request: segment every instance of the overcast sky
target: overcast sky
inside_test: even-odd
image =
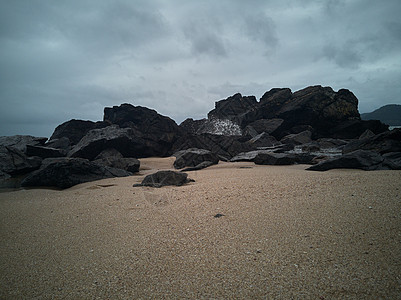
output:
[[[148,107],[172,118],[178,123],[189,117],[198,119],[206,117],[207,112],[214,108],[214,102],[238,92],[259,98],[272,87],[288,87],[295,91],[311,85],[331,86],[335,90],[346,87],[358,97],[360,113],[368,112],[388,103],[401,104],[401,0],[292,0],[230,0],[191,1],[187,0],[92,0],[0,0],[0,135],[26,134],[49,137],[56,126],[70,119],[102,120],[104,107],[129,103]]]

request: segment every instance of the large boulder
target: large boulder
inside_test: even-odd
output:
[[[371,120],[367,121],[361,120],[348,120],[335,124],[334,124],[330,132],[330,137],[334,138],[347,139],[358,139],[362,134],[368,130],[373,132],[375,134],[379,134],[383,132],[388,131],[388,125],[386,125],[377,120]]]
[[[76,157],[85,158],[91,160],[95,159],[102,151],[113,147],[125,157],[132,157],[137,158],[149,156],[157,156],[158,153],[156,145],[149,144],[143,139],[142,134],[133,128],[120,128],[117,124],[99,129],[94,129],[88,132],[72,150],[68,154],[69,157]]]
[[[249,144],[253,149],[256,149],[266,147],[273,147],[281,144],[281,142],[279,142],[272,136],[265,132],[261,132],[263,133],[257,135],[245,143]]]
[[[176,159],[173,166],[177,169],[181,169],[187,167],[195,167],[204,162],[210,162],[212,164],[218,164],[219,160],[218,156],[210,151],[205,149],[189,148],[191,149],[182,150],[175,153],[174,155]]]
[[[333,126],[347,120],[355,119],[360,120],[360,116],[358,110],[358,101],[354,94],[348,90],[344,89],[334,92],[331,87],[311,86],[293,93],[288,89],[274,89],[268,92],[261,98],[260,103],[261,114],[266,118],[280,118],[285,120],[284,129],[293,127],[297,125],[309,125],[317,130],[317,135],[326,136],[330,136],[331,130]]]
[[[217,155],[218,155],[220,160],[228,160],[230,159],[239,153],[253,150],[251,145],[250,145],[245,142],[249,140],[249,137],[237,136],[228,136],[211,134],[203,133],[205,134],[191,135],[187,135],[180,138],[176,142],[173,147],[174,152],[191,148],[195,148],[208,150]]]
[[[116,169],[100,165],[81,158],[49,158],[44,160],[41,167],[27,176],[22,182],[21,185],[27,187],[36,187],[40,186],[47,187],[55,187],[63,189],[71,187],[77,184],[108,178],[117,177],[125,177],[133,174],[120,169]]]
[[[352,152],[359,149],[368,150],[374,151],[382,154],[393,152],[401,152],[401,129],[392,129],[394,130],[384,132],[380,134],[373,136],[368,136],[365,138],[352,141],[346,145],[343,149],[344,154]]]
[[[159,114],[154,110],[144,107],[131,105],[126,103],[119,106],[107,107],[104,110],[104,116],[103,120],[112,124],[116,124],[123,128],[133,128],[142,133],[144,138],[150,143],[157,144],[158,149],[153,149],[157,152],[159,152],[158,156],[166,156],[171,154],[170,150],[172,145],[181,134],[181,130],[177,124],[170,118]]]
[[[284,121],[283,119],[273,118],[275,119],[260,119],[255,121],[251,123],[247,126],[246,127],[244,131],[245,134],[249,134],[253,136],[260,134],[264,132],[269,133],[267,134],[272,134],[281,126]]]
[[[49,158],[62,157],[66,156],[67,152],[64,150],[51,147],[39,146],[27,145],[26,148],[26,152],[27,156],[37,156],[43,158]]]
[[[195,120],[191,118],[188,118],[182,122],[179,126],[182,131],[186,134],[192,134],[190,135],[202,133],[199,131],[208,120],[207,119]]]
[[[0,171],[7,174],[11,175],[15,175],[24,174],[32,171],[39,168],[41,164],[42,160],[38,157],[28,157],[25,153],[18,149],[10,146],[0,146]]]
[[[208,119],[218,119],[222,120],[226,119],[230,120],[239,125],[243,128],[250,123],[258,119],[258,102],[254,96],[243,96],[239,93],[234,95],[223,100],[217,101],[215,104],[215,109],[214,109],[208,113]]]
[[[296,153],[275,153],[259,152],[253,160],[255,164],[264,165],[291,165],[300,163],[301,164],[310,164],[315,156],[310,154],[304,153],[294,154]]]
[[[231,157],[230,162],[242,162],[244,161],[249,162],[253,162],[258,155],[261,154],[265,153],[268,154],[272,153],[272,151],[266,150],[252,150],[254,151],[243,152],[238,154],[232,158]]]
[[[12,148],[16,149],[25,153],[27,145],[36,146],[43,146],[47,140],[47,138],[45,137],[36,137],[28,135],[15,135],[13,136],[0,136],[0,146],[12,147]]]
[[[306,130],[307,131],[303,131],[297,134],[291,134],[284,137],[280,140],[281,143],[286,144],[299,145],[306,144],[312,142],[312,134],[310,131]]]
[[[164,186],[172,185],[177,186],[181,186],[194,180],[188,179],[188,174],[180,172],[173,171],[167,170],[169,171],[159,171],[155,173],[146,176],[143,180],[141,184],[135,184],[134,187],[139,186],[145,186],[156,187],[158,188]]]
[[[81,120],[72,119],[72,120],[65,122],[58,126],[57,126],[48,142],[53,144],[48,146],[50,147],[66,149],[71,145],[77,144],[90,130],[95,129],[103,128],[110,125],[104,122],[96,122]],[[56,140],[62,139],[62,142],[58,141],[57,145]],[[69,142],[69,144],[65,141],[66,137]]]
[[[353,152],[342,155],[342,156],[327,160],[312,166],[306,170],[320,171],[324,171],[332,169],[351,169],[374,170],[384,170],[397,169],[396,165],[386,159],[378,153],[373,151],[362,150],[358,150]]]
[[[106,158],[97,159],[93,161],[95,163],[101,165],[118,169],[120,169],[133,173],[139,172],[140,165],[140,161],[138,159],[134,158],[113,157],[104,157]]]

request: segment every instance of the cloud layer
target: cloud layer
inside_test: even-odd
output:
[[[180,122],[187,117],[202,118],[214,107],[214,102],[238,92],[259,97],[266,91],[274,87],[289,87],[295,90],[314,84],[351,89],[360,100],[360,112],[367,112],[389,103],[401,103],[401,17],[401,2],[397,0],[379,1],[360,0],[256,1],[178,1],[139,1],[98,1],[90,0],[52,1],[48,0],[14,1],[0,1],[0,135],[27,134],[49,136],[56,125],[73,118],[101,120],[104,106],[118,105],[125,102],[149,107]]]

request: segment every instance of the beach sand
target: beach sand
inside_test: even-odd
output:
[[[306,171],[307,165],[283,166],[259,166],[252,163],[220,163],[207,169],[187,173],[196,181],[184,186],[156,188],[131,186],[141,181],[144,175],[159,169],[172,169],[173,158],[141,159],[141,171],[139,175],[123,178],[116,178],[81,184],[66,190],[36,189],[0,192],[0,299],[171,299],[175,298],[240,299],[401,299],[401,171],[384,171],[334,170],[323,172]]]

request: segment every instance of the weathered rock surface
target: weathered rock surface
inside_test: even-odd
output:
[[[187,134],[193,135],[196,134],[201,134],[200,129],[207,121],[207,119],[195,120],[192,119],[192,118],[188,118],[182,122],[179,126],[184,133]]]
[[[244,152],[238,154],[232,158],[231,157],[230,162],[237,162],[244,161],[253,162],[256,157],[259,153],[265,153],[269,154],[273,152],[272,151],[266,150],[256,150],[252,151]]]
[[[219,160],[218,156],[210,151],[205,149],[189,148],[191,149],[182,150],[175,153],[174,155],[176,159],[173,166],[177,169],[181,169],[185,167],[195,167],[204,162],[209,162],[212,164],[218,164]]]
[[[208,119],[213,119],[213,118],[222,120],[226,119],[230,120],[239,125],[242,128],[259,118],[257,117],[258,111],[258,102],[254,96],[243,96],[239,93],[238,93],[224,100],[217,101],[215,104],[215,109],[214,109],[208,113]]]
[[[298,145],[305,144],[312,142],[312,134],[310,131],[306,130],[296,134],[291,134],[284,137],[280,140],[281,143],[286,144]]]
[[[353,152],[345,154],[339,157],[324,161],[318,164],[312,166],[307,170],[320,171],[324,171],[332,169],[338,169],[342,168],[351,169],[374,170],[388,170],[393,169],[398,167],[392,162],[387,160],[377,152],[364,150],[358,150]]]
[[[349,153],[355,151],[359,149],[375,151],[376,152],[382,154],[393,152],[401,152],[401,129],[395,129],[393,130],[384,132],[380,134],[362,139],[352,141],[346,145],[343,149],[343,154]]]
[[[16,135],[12,136],[0,136],[0,146],[5,146],[14,148],[25,153],[26,151],[26,147],[27,145],[36,146],[43,146],[47,140],[47,138],[43,137],[37,137],[26,135]]]
[[[102,151],[113,147],[125,157],[131,157],[138,158],[146,156],[152,156],[153,147],[149,147],[144,140],[141,133],[132,128],[121,128],[117,125],[114,125],[103,128],[90,130],[68,154],[69,157],[78,157],[92,160],[98,156]]]
[[[81,158],[49,158],[44,160],[41,167],[27,176],[22,182],[21,185],[27,187],[36,187],[40,186],[47,187],[55,187],[63,189],[71,187],[77,184],[108,178],[129,176],[131,173],[120,169],[116,169],[100,165]]]
[[[301,153],[301,154],[278,153],[273,153],[259,152],[253,160],[255,164],[264,165],[290,165],[299,163],[303,164],[307,164],[311,163],[311,162],[314,157],[313,155]]]
[[[144,107],[138,106],[134,106],[130,104],[123,104],[119,106],[107,107],[104,110],[104,121],[112,124],[116,124],[123,128],[133,128],[140,132],[147,144],[153,148],[151,152],[153,152],[158,156],[166,156],[171,154],[170,150],[172,145],[181,133],[180,127],[170,118],[159,114],[154,110]]]
[[[121,169],[129,172],[134,173],[138,172],[140,167],[140,162],[138,159],[134,158],[129,158],[111,157],[107,157],[105,158],[97,159],[93,161],[95,163],[101,165],[118,169]]]
[[[66,156],[67,152],[63,150],[50,147],[40,146],[27,145],[26,148],[26,152],[27,156],[37,156],[43,158],[49,158],[62,157]]]
[[[253,96],[243,98],[241,94],[236,94],[224,100],[216,102],[216,108],[209,113],[208,117],[226,118],[238,124],[241,128],[245,128],[245,134],[254,135],[262,130],[271,134],[279,139],[286,135],[306,130],[312,131],[314,138],[326,137],[345,138],[358,138],[366,129],[370,129],[376,134],[387,130],[387,126],[378,121],[361,121],[358,109],[358,100],[350,90],[341,89],[337,92],[333,91],[331,87],[311,86],[293,93],[287,88],[283,89],[275,88],[265,93],[258,103]],[[271,121],[272,129],[263,130],[262,127],[273,119],[277,121]],[[280,124],[277,119],[283,120]]]
[[[10,175],[15,175],[24,174],[32,171],[39,168],[41,164],[42,160],[38,157],[27,157],[24,152],[10,146],[0,146],[0,171],[1,171]]]
[[[204,134],[194,135],[190,135],[184,136],[177,140],[173,147],[174,152],[191,148],[195,148],[208,150],[215,154],[219,156],[219,159],[224,160],[228,160],[239,153],[244,152],[250,151],[253,149],[249,144],[245,143],[249,138],[241,136],[228,136],[208,134]]]
[[[104,150],[101,151],[95,158],[95,160],[99,159],[112,158],[123,158],[123,156],[119,151],[114,148],[108,148]]]
[[[64,149],[67,144],[65,140],[67,137],[69,142],[72,146],[73,145],[77,144],[90,130],[103,128],[111,124],[100,122],[96,122],[80,120],[72,119],[72,120],[65,122],[58,126],[57,126],[49,140],[49,143],[53,143],[52,147]],[[64,139],[64,142],[58,146],[54,144],[54,140],[58,140],[60,139]]]
[[[251,148],[255,149],[263,147],[273,147],[281,144],[281,142],[279,142],[272,136],[265,132],[259,134],[248,141],[245,143],[248,143]]]
[[[284,121],[283,119],[273,118],[275,119],[260,119],[255,121],[251,123],[247,126],[245,128],[244,133],[253,136],[260,134],[264,132],[270,134],[272,134],[280,127]]]
[[[155,173],[146,176],[143,180],[141,184],[135,184],[134,187],[139,186],[145,186],[156,187],[158,188],[164,186],[172,185],[177,186],[181,186],[194,180],[188,179],[188,174],[180,172],[173,171],[167,170],[169,171],[159,171]]]

